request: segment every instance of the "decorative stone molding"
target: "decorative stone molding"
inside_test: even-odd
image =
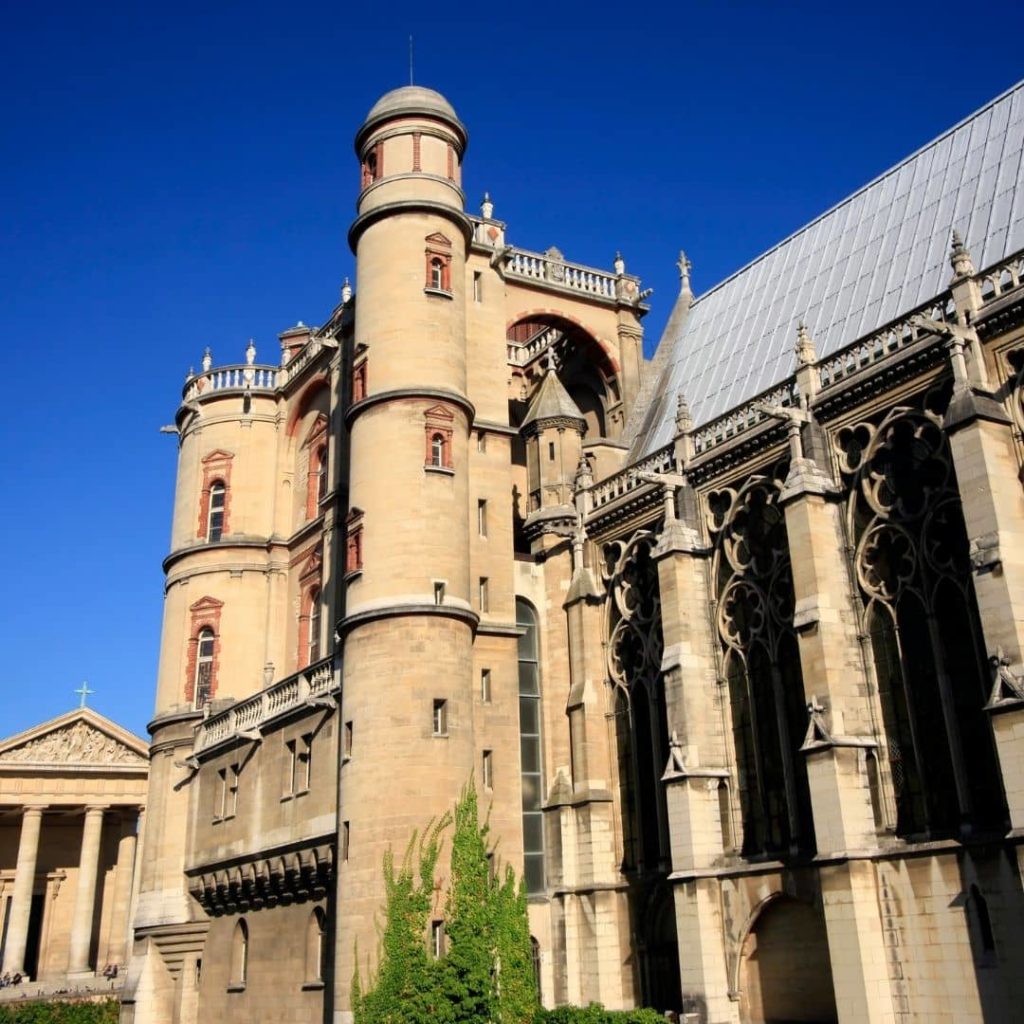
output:
[[[110,736],[83,721],[78,721],[0,753],[0,763],[20,763],[31,764],[48,763],[66,765],[130,765],[146,766],[147,759]]]

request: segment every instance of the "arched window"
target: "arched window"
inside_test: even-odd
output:
[[[439,433],[434,433],[431,438],[431,465],[437,467],[441,467],[445,465],[445,439],[443,434]]]
[[[199,633],[197,638],[196,669],[193,692],[195,707],[200,708],[204,706],[209,702],[212,692],[213,674],[215,647],[215,634],[211,628],[205,627]]]
[[[516,619],[520,634],[518,640],[519,684],[519,707],[524,866],[523,874],[528,894],[544,893],[545,886],[543,813],[541,809],[544,789],[543,784],[541,734],[541,711],[537,624],[536,613],[525,600],[516,599]]]
[[[435,289],[442,290],[444,281],[444,262],[439,258],[436,257],[431,260],[430,267],[430,286]]]
[[[325,444],[318,447],[315,457],[315,461],[317,477],[316,498],[318,506],[323,501],[327,494],[328,490],[328,467],[327,456],[328,452],[327,445]]]
[[[307,925],[306,944],[306,984],[312,984],[321,983],[325,980],[327,943],[326,938],[326,916],[322,908],[316,906],[310,914]]]
[[[532,966],[533,970],[538,1002],[542,1004],[541,985],[541,959],[540,946],[537,939],[532,936],[530,938]]]
[[[220,540],[223,534],[226,499],[226,487],[223,481],[218,480],[210,486],[207,537],[208,541],[215,542]]]
[[[312,664],[320,659],[321,590],[317,588],[311,593],[308,617],[308,663]]]
[[[232,938],[230,986],[236,988],[244,988],[247,980],[249,935],[248,927],[245,919],[240,919],[236,924]]]

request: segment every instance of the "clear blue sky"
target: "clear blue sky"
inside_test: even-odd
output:
[[[659,336],[678,286],[674,263],[681,246],[690,254],[699,293],[1024,76],[1024,8],[1016,4],[859,5],[847,16],[836,5],[544,4],[39,4],[0,2],[0,329],[7,354],[0,454],[3,572],[0,578],[0,736],[73,708],[82,679],[97,690],[90,704],[141,734],[152,711],[162,605],[161,561],[168,543],[177,442],[157,429],[172,420],[184,374],[210,344],[217,362],[238,362],[251,335],[263,360],[276,361],[278,332],[299,320],[321,323],[354,265],[346,241],[359,173],[350,142],[377,95],[408,81],[407,36],[415,35],[417,81],[447,94],[471,132],[465,179],[471,210],[488,188],[513,243],[538,250],[557,244],[569,258],[609,267],[616,248],[655,291],[647,327],[649,349]]]

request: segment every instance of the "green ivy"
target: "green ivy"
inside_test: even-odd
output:
[[[540,1009],[535,1013],[534,1024],[665,1024],[665,1016],[652,1009],[640,1009],[621,1011],[612,1011],[604,1009],[600,1004],[593,1003],[586,1007],[567,1006],[551,1010]]]
[[[117,1000],[109,999],[100,1002],[34,1001],[21,1001],[0,1004],[0,1024],[118,1024],[119,1006]]]

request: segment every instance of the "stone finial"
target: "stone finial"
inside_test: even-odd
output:
[[[616,275],[620,276],[625,273],[625,263],[620,251],[617,251],[613,263],[613,268]]]
[[[488,192],[485,191],[481,205],[481,215],[484,219],[489,220],[493,218],[494,205]]]
[[[345,276],[341,290],[341,299],[343,304],[347,304],[351,300],[353,292],[349,278]]]
[[[188,371],[186,375],[186,382],[192,379],[195,375],[194,366],[190,365]]]
[[[257,352],[253,338],[250,338],[245,351],[245,358],[247,366],[253,366]]]
[[[587,489],[593,485],[593,474],[590,465],[585,456],[581,456],[575,473],[574,482],[574,487],[575,491]]]
[[[804,322],[801,320],[798,325],[795,352],[798,366],[814,365],[817,361],[817,356],[815,344]]]
[[[204,373],[209,372],[212,366],[213,359],[210,347],[206,347],[204,353],[201,364]]]
[[[680,276],[680,293],[692,296],[692,292],[690,278],[690,273],[692,269],[692,264],[686,255],[685,251],[680,250],[679,257],[676,265],[679,270]]]
[[[685,395],[681,389],[677,394],[677,405],[675,419],[676,431],[677,435],[691,432],[693,428],[693,419]]]
[[[965,246],[959,231],[954,228],[952,232],[952,242],[950,254],[950,263],[954,273],[954,279],[972,276],[976,273],[970,253]]]

